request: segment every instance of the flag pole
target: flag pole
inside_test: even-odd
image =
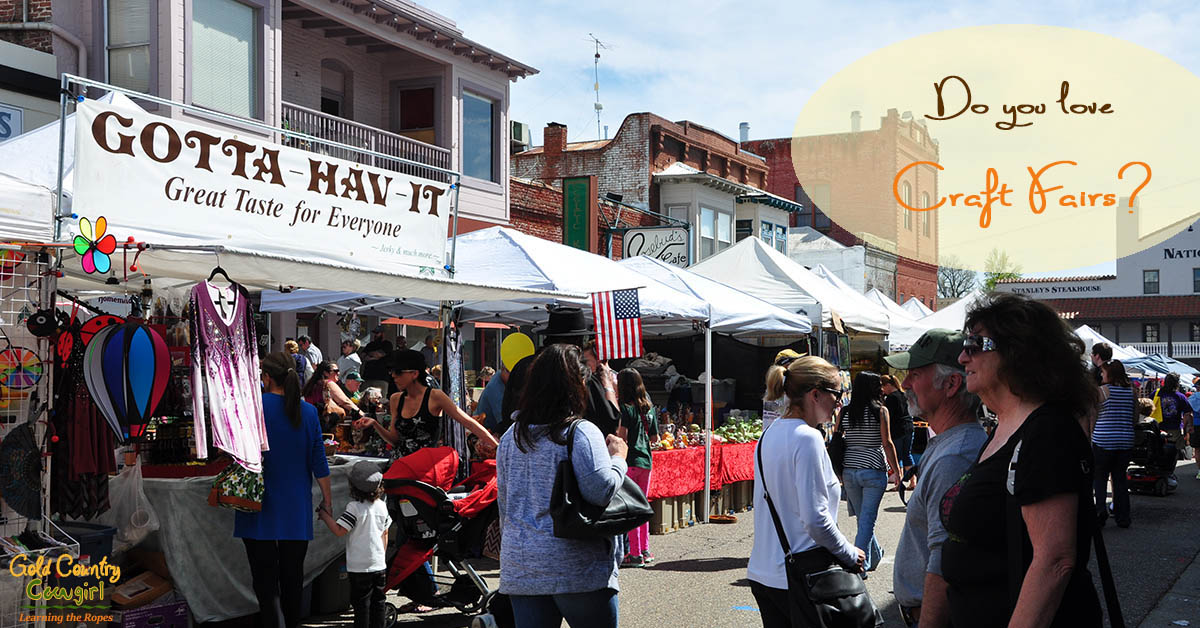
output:
[[[712,361],[711,304],[710,307],[710,320],[705,322],[705,360],[707,377],[705,384],[705,427],[704,432],[705,444],[705,472],[704,495],[702,514],[702,521],[706,524],[709,520],[709,512],[711,508],[711,481],[712,439],[711,432],[713,428]]]

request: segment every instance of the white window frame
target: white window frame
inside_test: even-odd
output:
[[[267,29],[267,13],[270,8],[268,0],[231,0],[247,6],[254,10],[257,41],[255,67],[257,72],[255,78],[256,98],[250,118],[261,121],[265,118],[267,90],[266,47],[268,42]],[[195,107],[216,110],[216,109],[203,103],[195,103],[193,90],[194,66],[194,25],[193,2],[185,2],[185,20],[186,62],[189,69],[185,83],[185,101]],[[227,112],[221,112],[230,115],[239,115]],[[185,114],[196,115],[184,110]]]
[[[110,44],[109,37],[110,9],[108,0],[97,0],[97,8],[100,17],[99,24],[99,36],[102,43],[103,52],[99,61],[105,82],[112,84],[110,55],[113,50],[136,48],[144,46],[147,48],[148,62],[147,93],[151,95],[157,95],[158,91],[157,86],[158,81],[157,44],[158,10],[159,2],[155,0],[145,0],[148,6],[148,39],[144,42],[129,43],[115,46]],[[157,109],[157,105],[152,105],[151,109]],[[146,102],[141,104],[146,107]]]

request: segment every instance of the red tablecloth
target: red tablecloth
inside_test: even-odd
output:
[[[704,476],[703,469],[704,447],[689,447],[684,449],[652,451],[652,473],[647,497],[651,500],[680,496],[702,491],[704,487]],[[720,490],[724,484],[754,479],[754,450],[756,442],[740,444],[722,444],[713,448],[711,461],[712,477],[711,490]]]
[[[721,481],[722,485],[736,482],[754,480],[754,463],[756,442],[737,444],[724,444],[719,447],[721,454]]]

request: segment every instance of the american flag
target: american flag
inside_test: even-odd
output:
[[[596,324],[597,342],[597,359],[602,360],[638,357],[642,354],[640,312],[637,289],[629,289],[597,293],[592,294],[594,319]]]

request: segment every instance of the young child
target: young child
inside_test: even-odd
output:
[[[385,552],[391,519],[382,496],[382,476],[378,464],[361,460],[353,466],[349,475],[351,501],[336,522],[328,511],[318,508],[319,516],[333,534],[340,537],[348,534],[346,554],[346,565],[351,591],[355,628],[382,628],[384,622],[386,569]]]

